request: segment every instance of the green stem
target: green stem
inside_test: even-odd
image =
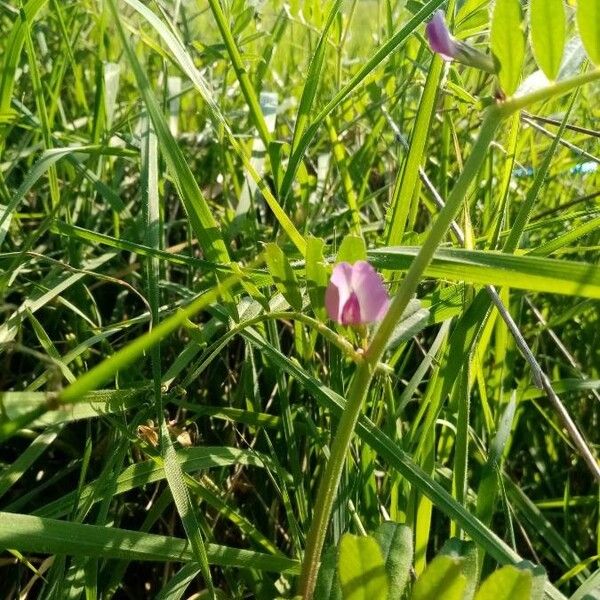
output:
[[[393,331],[414,294],[423,273],[430,263],[437,248],[443,240],[451,224],[459,210],[469,190],[471,183],[476,176],[486,156],[487,149],[494,137],[497,128],[502,118],[501,114],[496,106],[491,106],[487,111],[477,139],[465,164],[464,168],[447,200],[446,204],[439,214],[431,230],[419,252],[413,261],[384,319],[375,334],[366,354],[367,361],[371,363],[378,361],[383,353]]]
[[[432,259],[436,249],[443,240],[486,156],[487,149],[503,116],[494,105],[488,109],[475,144],[460,176],[443,209],[439,214],[425,242],[410,267],[385,317],[374,336],[365,354],[363,361],[359,363],[331,448],[331,454],[320,483],[315,504],[315,512],[308,535],[306,549],[299,582],[299,592],[305,600],[311,600],[314,592],[322,550],[327,532],[327,528],[346,457],[362,405],[377,365],[387,345],[393,330],[415,292],[422,275]]]
[[[373,375],[373,371],[369,362],[363,360],[358,366],[355,376],[350,389],[348,399],[340,420],[331,448],[330,456],[320,481],[313,520],[308,534],[305,555],[300,576],[299,592],[305,600],[312,599],[316,582],[322,549],[324,544],[327,528],[349,445],[359,416],[362,403]]]
[[[580,74],[574,77],[553,83],[545,87],[525,95],[511,98],[497,106],[502,117],[507,117],[515,112],[538,102],[547,100],[555,96],[564,94],[578,87],[596,80],[600,80],[600,67]]]

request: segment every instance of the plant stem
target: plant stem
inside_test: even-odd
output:
[[[555,82],[545,87],[527,94],[510,98],[499,106],[498,104],[498,109],[502,116],[505,117],[510,115],[537,102],[548,100],[555,96],[564,94],[578,87],[596,80],[600,80],[600,68],[596,68],[590,71],[587,71],[576,76],[561,81]]]
[[[349,393],[347,402],[339,422],[338,427],[331,448],[330,456],[320,482],[315,505],[315,511],[308,535],[304,559],[300,576],[299,592],[304,600],[310,600],[313,596],[322,551],[333,504],[337,491],[349,445],[359,416],[362,403],[373,375],[373,370],[369,361],[363,360],[358,366]]]
[[[386,347],[394,328],[404,312],[437,248],[445,236],[485,158],[487,149],[503,116],[495,105],[488,109],[476,141],[462,172],[453,189],[444,208],[439,214],[425,242],[410,267],[385,317],[375,334],[365,354],[363,361],[359,364],[348,394],[348,399],[340,420],[331,448],[331,454],[320,482],[315,505],[315,512],[308,535],[306,549],[299,582],[299,592],[305,600],[312,600],[322,551],[333,504],[337,491],[346,457],[362,405],[377,365]]]
[[[502,117],[496,106],[491,106],[487,111],[477,139],[465,164],[464,168],[448,198],[446,205],[440,212],[431,230],[419,252],[413,261],[395,296],[385,317],[375,334],[366,354],[366,360],[371,363],[379,360],[396,325],[406,308],[410,300],[415,293],[422,274],[430,263],[437,248],[443,240],[459,210],[473,180],[477,174],[485,158],[487,149],[493,138]]]

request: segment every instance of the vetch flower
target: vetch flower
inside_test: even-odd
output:
[[[449,61],[454,60],[463,64],[491,73],[496,73],[497,69],[493,58],[489,55],[485,54],[463,42],[453,37],[446,23],[443,10],[437,10],[434,14],[432,18],[426,26],[426,35],[430,48],[433,52],[438,53],[445,60]]]
[[[446,24],[444,14],[442,10],[437,10],[430,21],[426,24],[426,34],[429,45],[432,51],[441,55],[446,60],[454,59],[458,51],[458,46],[455,40],[451,34]]]
[[[343,325],[359,325],[371,323],[381,320],[387,311],[390,302],[388,294],[381,277],[368,262],[360,260],[353,264],[341,262],[335,266],[325,295],[325,304],[329,317],[333,320]]]

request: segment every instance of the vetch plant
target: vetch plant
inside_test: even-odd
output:
[[[477,565],[477,549],[473,542],[449,538],[424,571],[414,581],[411,575],[414,552],[411,529],[404,524],[385,521],[372,534],[358,536],[346,533],[341,538],[337,546],[330,546],[325,553],[314,595],[319,600],[351,600],[361,598],[393,600],[439,600],[485,600],[491,598],[498,600],[542,600],[547,577],[544,569],[527,561],[521,561],[515,565],[506,565],[494,571],[485,578],[481,578]]]
[[[325,295],[325,304],[329,317],[333,320],[343,325],[362,325],[380,321],[385,315],[389,306],[389,297],[381,277],[368,262],[360,260],[354,263],[342,262],[335,266]]]
[[[488,148],[494,140],[498,129],[504,121],[519,111],[533,104],[561,95],[600,78],[600,70],[596,68],[565,80],[554,83],[536,91],[489,105],[484,113],[477,138],[458,178],[448,196],[444,206],[438,215],[410,266],[379,327],[374,334],[364,353],[364,360],[359,363],[347,396],[347,401],[331,446],[331,453],[320,482],[315,505],[315,511],[307,539],[306,548],[299,584],[299,592],[305,600],[312,600],[326,533],[345,460],[360,413],[362,405],[375,374],[375,368],[387,348],[395,326],[399,321],[439,246],[443,241],[470,190],[479,170],[486,159]],[[454,59],[462,57],[439,12],[435,17],[428,34],[433,41],[434,50],[452,54]],[[505,81],[518,81],[521,72],[515,72],[515,65],[509,60],[510,50],[505,40],[496,33],[496,59],[500,57],[500,81],[505,90],[514,91]],[[491,32],[498,32],[509,26],[520,27],[518,20],[519,12],[514,10],[510,0],[502,0],[496,8]],[[589,464],[594,476],[598,477],[600,473],[597,465]],[[355,311],[355,306],[351,305],[348,312]],[[511,10],[505,10],[505,3]]]

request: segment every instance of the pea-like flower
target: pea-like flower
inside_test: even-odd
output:
[[[358,261],[353,264],[341,262],[335,266],[325,295],[325,304],[329,317],[333,320],[343,325],[361,325],[375,322],[381,320],[387,311],[390,303],[389,296],[380,276],[367,261]]]
[[[429,45],[432,51],[441,55],[444,59],[449,60],[454,59],[458,52],[458,46],[455,39],[451,34],[445,21],[443,10],[437,10],[430,21],[426,24],[426,34]]]
[[[452,36],[445,20],[444,12],[438,9],[434,14],[432,18],[426,26],[426,34],[427,40],[432,51],[438,54],[444,59],[448,61],[452,60],[490,73],[496,73],[497,67],[492,56],[483,53],[462,41],[458,40]]]

